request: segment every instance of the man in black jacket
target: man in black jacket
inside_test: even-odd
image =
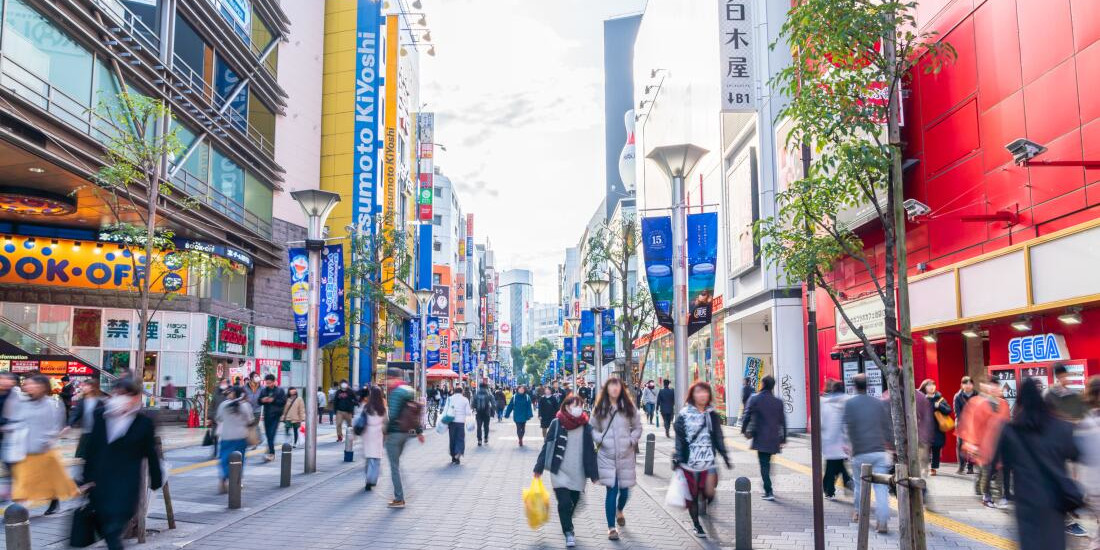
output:
[[[95,412],[95,419],[86,450],[83,477],[84,482],[94,484],[89,491],[90,504],[95,513],[95,521],[110,550],[122,549],[122,535],[131,518],[138,512],[143,462],[148,463],[149,487],[154,491],[162,487],[163,477],[160,460],[155,445],[155,428],[152,420],[141,414],[142,387],[131,379],[122,379],[115,383],[112,396],[106,407]]]
[[[757,452],[764,492],[763,500],[774,500],[774,496],[770,474],[770,465],[772,456],[779,453],[782,447],[786,443],[787,429],[783,402],[773,394],[775,379],[769,375],[762,379],[761,391],[751,397],[746,404],[746,410],[742,426],[742,434],[752,439],[751,448]]]
[[[262,408],[263,419],[268,448],[268,452],[264,459],[268,462],[273,461],[275,457],[275,439],[286,401],[286,394],[284,390],[276,385],[276,377],[272,374],[267,374],[264,379],[264,386],[260,391],[258,400]]]
[[[560,407],[558,402],[553,396],[550,386],[543,386],[543,393],[538,402],[538,413],[540,420],[540,425],[543,437],[545,438],[549,427]]]
[[[968,376],[963,376],[960,385],[960,389],[954,396],[954,411],[956,418],[956,433],[961,433],[961,427],[964,416],[964,410],[969,399],[975,395],[974,387],[972,379]],[[958,465],[957,474],[963,474],[965,466],[967,474],[973,474],[973,463],[967,460],[962,450],[963,440],[956,436],[957,447]]]
[[[670,380],[666,379],[663,382],[663,388],[658,392],[657,399],[657,407],[664,422],[664,426],[666,431],[666,437],[671,437],[670,431],[672,423],[672,419],[675,409],[675,395],[674,391],[670,386]]]
[[[475,413],[478,443],[478,446],[489,445],[489,423],[496,410],[496,401],[489,389],[488,383],[482,382],[475,394],[471,404]]]
[[[330,405],[332,410],[335,411],[335,419],[337,431],[337,441],[343,441],[344,436],[343,433],[344,423],[350,429],[353,421],[354,413],[357,402],[357,395],[349,386],[346,380],[341,380],[339,387],[333,394]]]

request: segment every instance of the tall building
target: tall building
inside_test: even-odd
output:
[[[525,332],[525,341],[533,343],[543,339],[547,339],[556,346],[562,333],[559,318],[559,309],[558,304],[534,303],[527,310],[527,314],[523,324]]]
[[[299,86],[287,82],[315,79],[308,68],[282,62],[282,49],[291,60],[309,56],[321,21],[305,16],[301,28],[292,30],[289,13],[273,0],[254,0],[229,6],[213,1],[142,0],[45,2],[8,0],[4,3],[0,55],[0,200],[4,205],[0,225],[5,241],[0,267],[0,313],[7,325],[47,338],[52,348],[16,352],[9,369],[18,372],[38,370],[51,375],[93,376],[95,366],[115,375],[134,368],[154,393],[166,375],[186,394],[194,392],[196,359],[205,346],[218,359],[223,375],[240,375],[259,369],[279,375],[285,383],[300,377],[302,365],[289,311],[289,277],[284,243],[302,238],[296,209],[275,218],[274,200],[283,193],[291,172],[308,183],[309,151],[297,159],[281,149],[284,112],[307,113],[313,108]],[[105,109],[118,109],[122,89],[162,101],[172,113],[168,124],[152,124],[146,129],[158,137],[174,131],[182,148],[169,158],[160,180],[173,188],[157,226],[174,234],[175,246],[224,257],[238,265],[238,275],[218,277],[177,274],[180,287],[175,299],[162,301],[146,327],[138,327],[130,250],[121,243],[105,240],[103,230],[119,220],[112,212],[110,193],[92,184],[112,138],[123,132]],[[144,212],[142,204],[122,198],[122,206]],[[145,357],[137,357],[140,337],[148,342]],[[185,207],[178,199],[196,199],[194,208]],[[56,359],[79,358],[70,365]]]
[[[499,305],[500,321],[497,331],[499,335],[500,356],[509,358],[512,349],[518,349],[531,343],[526,332],[525,319],[533,298],[533,274],[528,269],[511,269],[500,272],[499,285]]]

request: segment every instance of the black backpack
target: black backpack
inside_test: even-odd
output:
[[[477,412],[483,414],[491,412],[495,409],[495,400],[488,392],[478,391],[475,395],[474,407]]]

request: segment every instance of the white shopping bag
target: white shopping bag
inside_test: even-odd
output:
[[[666,505],[678,508],[685,508],[691,497],[686,478],[682,470],[677,469],[670,480],[666,495],[665,501]]]

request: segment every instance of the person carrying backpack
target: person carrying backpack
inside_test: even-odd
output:
[[[478,446],[487,445],[489,444],[489,424],[492,417],[496,411],[496,399],[490,391],[487,383],[482,382],[479,387],[474,396],[473,403],[477,428],[477,432]]]
[[[423,405],[416,400],[415,391],[405,382],[401,369],[391,368],[387,370],[389,395],[388,400],[388,420],[386,428],[387,436],[384,442],[385,451],[390,464],[391,478],[395,498],[388,504],[389,508],[401,509],[405,507],[405,502],[400,471],[400,458],[409,439],[415,437],[422,445],[425,441],[422,421]]]

